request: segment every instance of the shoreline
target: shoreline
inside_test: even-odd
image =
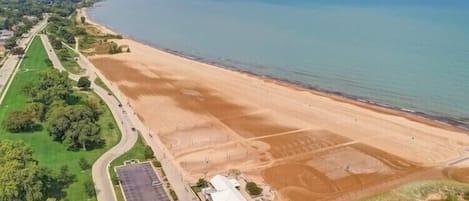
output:
[[[278,85],[301,91],[309,92],[313,94],[329,98],[335,101],[351,104],[367,109],[382,113],[406,118],[410,120],[428,125],[453,131],[463,132],[469,135],[469,125],[452,117],[432,115],[424,112],[410,110],[408,109],[395,106],[378,103],[362,97],[351,95],[341,92],[325,90],[297,81],[278,78],[271,76],[259,74],[250,71],[242,70],[237,67],[224,64],[219,62],[215,62],[208,59],[192,55],[179,51],[166,48],[161,48],[149,42],[143,41],[133,37],[116,32],[106,25],[100,24],[90,19],[86,8],[81,8],[81,14],[85,16],[88,23],[94,25],[103,32],[116,35],[122,35],[123,37],[157,50],[193,61],[198,62],[233,72],[245,74],[264,81],[274,83]]]

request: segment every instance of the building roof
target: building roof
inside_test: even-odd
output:
[[[217,175],[211,179],[210,182],[212,185],[217,191],[213,193],[210,193],[211,196],[213,201],[246,201],[246,200],[237,189],[236,189],[234,184],[229,179],[225,177],[220,175]]]

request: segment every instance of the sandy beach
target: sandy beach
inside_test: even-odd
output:
[[[276,200],[310,200],[355,199],[388,189],[410,181],[448,177],[445,170],[449,163],[457,169],[450,171],[452,178],[465,180],[467,171],[461,171],[458,167],[469,166],[469,161],[453,162],[469,156],[469,140],[467,132],[451,126],[411,114],[380,107],[284,83],[199,62],[168,53],[130,39],[115,40],[120,45],[128,45],[132,52],[113,55],[101,55],[89,57],[92,63],[126,96],[142,121],[150,128],[152,133],[160,138],[185,172],[185,177],[194,181],[201,177],[224,173],[231,169],[237,169],[255,181],[268,184],[278,192]],[[98,25],[104,31],[112,31]]]

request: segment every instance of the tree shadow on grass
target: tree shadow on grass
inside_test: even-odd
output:
[[[67,96],[67,99],[66,97],[65,102],[69,105],[75,105],[79,103],[80,103],[80,102],[82,98],[79,96],[71,94],[72,95]]]

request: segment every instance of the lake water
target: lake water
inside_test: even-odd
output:
[[[469,124],[469,1],[459,0],[421,0],[243,0],[106,0],[88,11],[92,19],[107,26],[116,31],[162,49],[168,49],[209,61],[223,64],[241,70],[285,80],[327,91],[340,93],[352,97],[391,106],[425,113],[437,117],[443,117]]]

